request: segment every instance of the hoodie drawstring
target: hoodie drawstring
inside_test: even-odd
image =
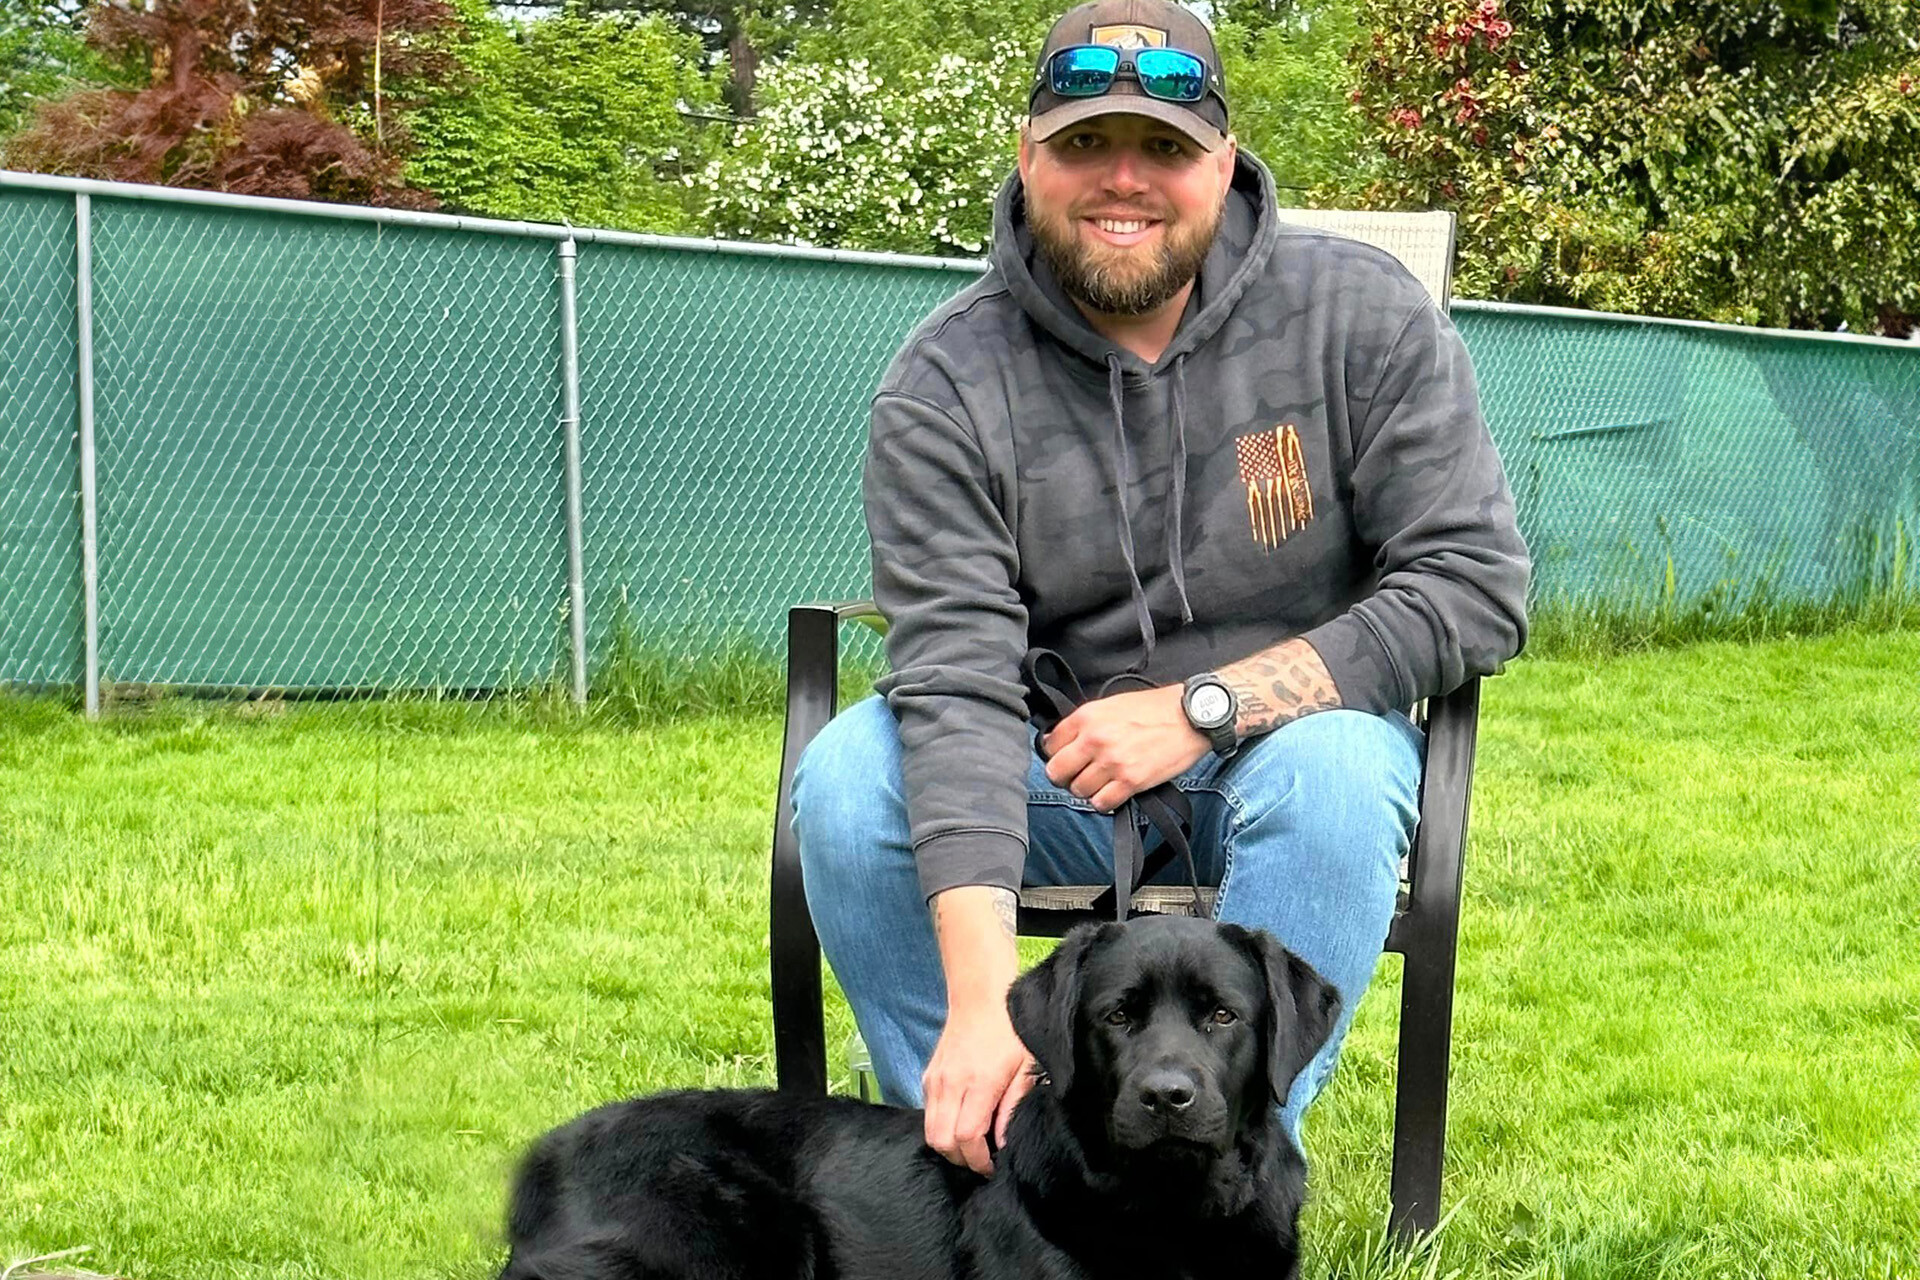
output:
[[[1122,369],[1117,353],[1110,353],[1106,360],[1109,376],[1109,391],[1115,434],[1118,528],[1122,555],[1128,573],[1137,622],[1143,645],[1143,652],[1136,670],[1144,670],[1150,662],[1157,638],[1147,601],[1145,587],[1138,570],[1132,529],[1129,496],[1132,480],[1129,450],[1124,428],[1124,391]]]
[[[1139,573],[1132,528],[1129,495],[1133,476],[1124,424],[1124,386],[1122,369],[1118,353],[1110,353],[1105,361],[1109,372],[1109,393],[1114,425],[1119,538],[1144,651],[1135,670],[1143,671],[1151,661],[1157,639],[1144,584]],[[1184,505],[1188,459],[1186,438],[1184,369],[1187,356],[1181,355],[1174,361],[1172,397],[1173,421],[1170,464],[1170,487],[1166,542],[1169,569],[1177,596],[1182,624],[1192,623],[1193,614],[1186,586],[1183,545]]]
[[[1187,457],[1184,368],[1187,355],[1181,354],[1175,359],[1172,397],[1173,419],[1170,507],[1167,528],[1167,552],[1171,575],[1177,594],[1182,624],[1191,624],[1194,617],[1187,592],[1184,566],[1183,543],[1183,506],[1187,477]]]

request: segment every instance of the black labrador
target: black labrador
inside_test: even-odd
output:
[[[1305,1192],[1305,1163],[1279,1123],[1276,1109],[1294,1078],[1330,1036],[1340,1004],[1333,988],[1263,932],[1180,917],[1146,917],[1129,923],[1082,926],[1012,987],[1011,1020],[1045,1074],[1015,1110],[990,1180],[950,1163],[925,1145],[920,1111],[764,1091],[677,1092],[607,1105],[548,1134],[533,1147],[518,1176],[509,1212],[510,1257],[501,1280],[1012,1280],[1297,1275],[1296,1227]]]

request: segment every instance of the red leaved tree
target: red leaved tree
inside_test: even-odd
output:
[[[421,37],[454,20],[446,0],[107,0],[90,14],[87,41],[140,88],[87,89],[38,105],[30,126],[6,144],[8,166],[66,175],[274,196],[415,208],[433,207],[431,194],[405,187],[400,175],[408,143],[390,87],[397,82],[420,83],[452,72],[451,62]]]

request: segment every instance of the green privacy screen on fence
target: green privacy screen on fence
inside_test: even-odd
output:
[[[340,223],[131,201],[94,203],[96,393],[99,451],[102,668],[112,679],[192,684],[350,687],[398,684],[467,687],[551,674],[564,578],[556,291],[550,245],[504,237]]]
[[[581,253],[582,430],[590,649],[604,653],[611,628],[627,620],[644,643],[674,651],[700,653],[736,637],[778,644],[788,604],[835,594],[857,597],[866,591],[867,551],[858,493],[867,401],[892,352],[920,318],[973,277],[949,271],[593,245]]]
[[[91,193],[101,666],[105,680],[206,686],[492,688],[547,680],[566,670],[567,537],[558,230],[430,219],[404,226],[268,203],[179,204],[177,193],[9,177],[0,186],[0,267],[5,269],[4,419],[0,419],[0,683],[74,684],[83,669],[76,393],[76,189]],[[974,277],[952,265],[715,250],[581,230],[578,265],[584,572],[589,652],[598,659],[622,635],[651,650],[700,657],[735,641],[775,649],[788,603],[864,593],[868,577],[857,485],[867,397],[895,347],[923,314]],[[1794,336],[1458,302],[1455,307],[1536,560],[1535,600],[1632,604],[1760,595],[1824,600],[1903,566],[1920,468],[1920,345]]]
[[[76,683],[83,659],[81,545],[77,498],[78,456],[75,442],[77,335],[74,271],[75,204],[69,195],[8,191],[0,196],[0,295],[6,305],[0,329],[0,378],[4,378],[0,443],[0,680]]]
[[[1488,417],[1518,502],[1523,530],[1536,559],[1534,600],[1646,604],[1669,592],[1683,604],[1715,591],[1731,605],[1756,597],[1829,600],[1897,572],[1906,552],[1898,544],[1913,528],[1920,439],[1920,344],[1865,344],[1527,310],[1481,310],[1457,303],[1457,322],[1474,358]]]

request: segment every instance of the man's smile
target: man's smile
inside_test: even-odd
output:
[[[1128,218],[1089,217],[1083,219],[1083,224],[1091,230],[1095,239],[1119,247],[1129,247],[1140,244],[1151,237],[1161,225],[1161,220],[1137,217]]]

